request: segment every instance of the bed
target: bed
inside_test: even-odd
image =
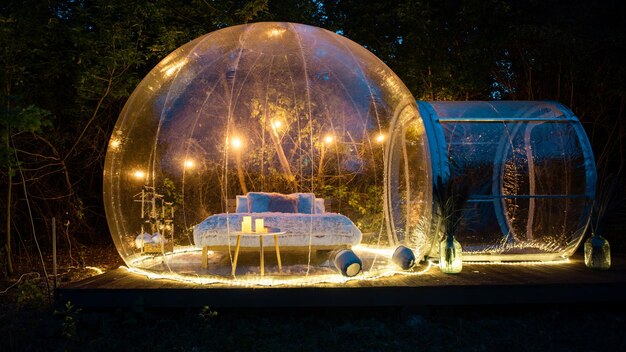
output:
[[[278,240],[281,250],[330,250],[340,248],[349,248],[360,243],[363,234],[354,223],[344,215],[325,211],[323,205],[323,199],[316,198],[310,193],[299,193],[288,195],[273,193],[251,192],[244,196],[238,196],[236,212],[216,214],[209,217],[195,226],[193,231],[194,243],[196,247],[215,251],[228,250],[236,245],[236,232],[241,231],[241,224],[244,216],[250,216],[254,219],[263,218],[266,226],[279,229],[285,234],[279,235]],[[259,241],[253,237],[242,237],[240,245],[241,250],[259,250]],[[274,248],[274,239],[269,236],[262,246],[266,248]],[[284,204],[285,197],[288,198],[288,205]],[[297,199],[293,205],[293,198]]]

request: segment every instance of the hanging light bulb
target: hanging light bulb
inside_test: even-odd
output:
[[[238,137],[234,137],[231,141],[231,146],[235,149],[241,149],[242,145],[242,142],[240,138]]]
[[[282,126],[282,121],[277,119],[276,119],[272,121],[272,126],[275,130],[279,130]]]
[[[193,159],[186,159],[184,162],[184,166],[186,169],[190,169],[194,167],[195,165],[195,163]]]
[[[375,139],[377,143],[383,143],[385,140],[385,136],[381,133],[377,135]]]
[[[324,138],[324,142],[327,144],[330,144],[334,142],[334,136],[330,135],[326,135]]]
[[[141,180],[145,178],[145,172],[141,170],[137,170],[135,171],[134,171],[133,175],[136,179],[140,179]]]

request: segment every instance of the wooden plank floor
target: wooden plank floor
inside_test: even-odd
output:
[[[168,280],[154,280],[119,269],[60,287],[57,291],[60,302],[70,301],[79,306],[88,307],[126,307],[140,304],[147,307],[200,307],[206,305],[213,307],[340,307],[472,305],[508,304],[537,304],[589,302],[626,302],[626,255],[613,258],[612,268],[608,271],[592,271],[585,267],[580,256],[575,256],[569,263],[556,265],[476,265],[464,264],[463,272],[456,275],[442,274],[436,266],[422,276],[399,275],[372,281],[351,281],[341,285],[321,284],[304,287],[264,287],[242,288],[225,285],[206,285],[186,284]]]

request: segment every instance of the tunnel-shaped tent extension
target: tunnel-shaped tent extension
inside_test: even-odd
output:
[[[594,157],[587,137],[579,120],[568,108],[556,102],[536,101],[503,101],[429,102],[419,101],[418,105],[428,136],[433,178],[441,176],[445,179],[452,177],[468,186],[471,194],[457,238],[463,246],[465,260],[473,261],[494,260],[553,260],[570,256],[580,243],[588,223],[596,185],[596,173]],[[434,246],[431,255],[436,254]]]

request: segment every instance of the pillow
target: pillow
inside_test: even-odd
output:
[[[270,193],[258,192],[250,192],[247,194],[248,204],[248,209],[250,213],[268,212],[269,210],[270,201],[271,197],[270,198]]]
[[[324,199],[322,198],[315,198],[315,214],[321,214],[325,213],[325,206]]]
[[[151,239],[152,241],[152,243],[159,244],[162,242],[166,243],[166,239],[158,232],[154,233]]]
[[[136,235],[135,243],[136,247],[140,249],[144,246],[142,245],[148,243],[153,243],[152,237],[151,235],[147,233],[144,233],[137,236]],[[143,236],[143,240],[142,242],[142,238]]]
[[[298,213],[298,197],[294,195],[286,195],[278,193],[272,193],[270,198],[270,202],[268,212],[294,213]]]
[[[311,193],[292,193],[291,196],[297,196],[298,198],[298,207],[297,212],[300,213],[309,214],[313,213],[314,209],[315,194]]]
[[[248,200],[247,196],[240,195],[236,195],[236,213],[249,213]]]

